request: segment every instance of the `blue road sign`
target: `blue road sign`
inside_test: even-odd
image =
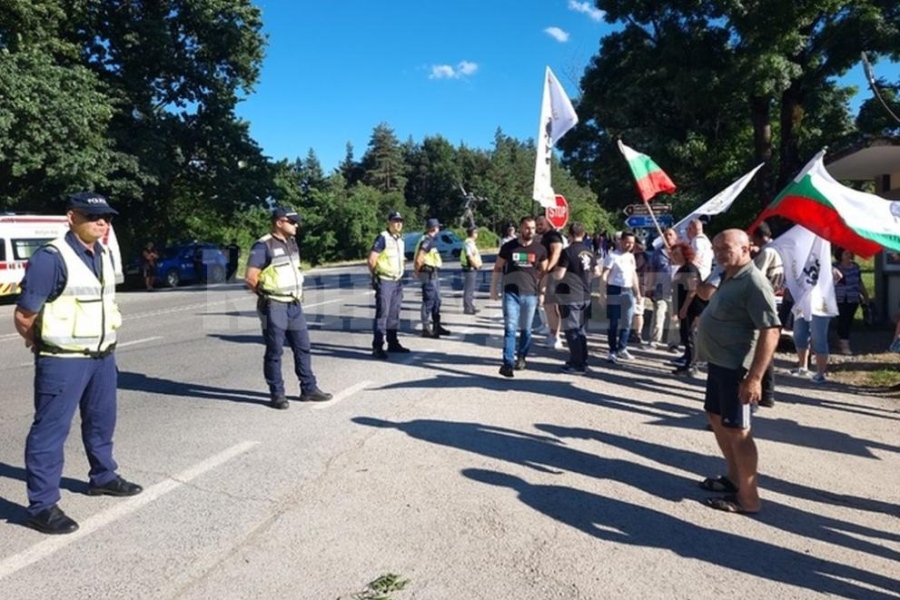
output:
[[[654,228],[653,219],[648,215],[633,215],[626,218],[625,222],[626,226],[633,229],[646,228]],[[657,221],[661,227],[671,227],[674,223],[674,217],[670,214],[662,214],[656,216]]]

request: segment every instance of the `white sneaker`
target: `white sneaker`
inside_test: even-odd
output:
[[[807,369],[798,367],[789,371],[789,374],[796,377],[807,378],[811,377],[811,373]]]
[[[614,352],[609,352],[606,358],[606,361],[613,364],[617,363],[617,354]]]
[[[561,337],[555,337],[554,343],[553,343],[551,347],[556,350],[562,350],[564,349],[564,345],[563,340]]]
[[[618,357],[624,360],[633,360],[634,358],[626,348],[618,352]]]

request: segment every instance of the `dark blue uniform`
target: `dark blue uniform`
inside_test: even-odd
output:
[[[282,374],[282,359],[285,340],[293,352],[295,373],[299,379],[302,395],[312,393],[317,390],[317,382],[311,366],[311,348],[307,325],[300,300],[282,302],[271,300],[261,295],[257,304],[257,311],[261,321],[263,335],[266,346],[264,361],[264,376],[269,388],[272,400],[285,397],[285,386]],[[264,269],[273,261],[268,247],[263,242],[256,242],[251,249],[247,264],[248,268]],[[286,254],[300,254],[294,237],[285,241],[272,237],[275,246],[281,246]]]
[[[435,329],[441,328],[440,321],[441,297],[439,271],[436,269],[432,271],[428,271],[424,265],[420,273],[420,278],[422,282],[422,296],[421,319],[423,327],[429,327],[433,321]],[[418,251],[427,253],[437,246],[437,241],[436,236],[433,237],[425,234]]]
[[[42,356],[35,353],[34,407],[35,415],[26,443],[25,456],[27,490],[29,502],[28,511],[32,516],[55,505],[60,499],[59,485],[64,463],[64,445],[76,408],[80,409],[82,438],[90,466],[89,476],[91,487],[102,487],[117,479],[117,465],[112,455],[116,413],[117,372],[114,353],[96,358]],[[17,305],[23,311],[38,314],[46,303],[55,300],[65,287],[67,272],[65,264],[59,253],[44,246],[30,258]],[[93,252],[88,251],[70,231],[64,239],[99,279],[102,270],[100,242],[96,243]]]
[[[398,338],[399,319],[403,300],[403,283],[402,276],[395,281],[379,277],[374,283],[375,295],[375,315],[373,323],[373,339],[372,346],[374,350],[382,349],[386,337],[388,345],[388,351],[395,351],[401,348]],[[386,242],[383,235],[378,235],[370,251],[380,253],[385,250]]]

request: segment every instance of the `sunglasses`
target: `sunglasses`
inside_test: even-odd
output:
[[[299,222],[298,220],[290,219],[285,219],[283,220],[290,224],[296,226],[300,223]]]
[[[113,214],[90,214],[80,213],[87,221],[94,222],[101,220],[103,220],[109,223],[113,220]]]

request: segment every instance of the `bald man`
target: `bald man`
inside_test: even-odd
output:
[[[710,507],[732,513],[749,514],[759,512],[761,505],[757,483],[758,454],[751,432],[751,405],[761,399],[761,383],[767,367],[773,356],[781,332],[772,285],[753,263],[750,253],[750,240],[744,231],[730,229],[717,234],[712,243],[717,264],[721,270],[721,280],[707,307],[700,317],[697,340],[698,357],[709,362],[704,408],[726,462],[727,471],[724,475],[707,478],[700,483],[701,488],[727,495],[706,499]]]

